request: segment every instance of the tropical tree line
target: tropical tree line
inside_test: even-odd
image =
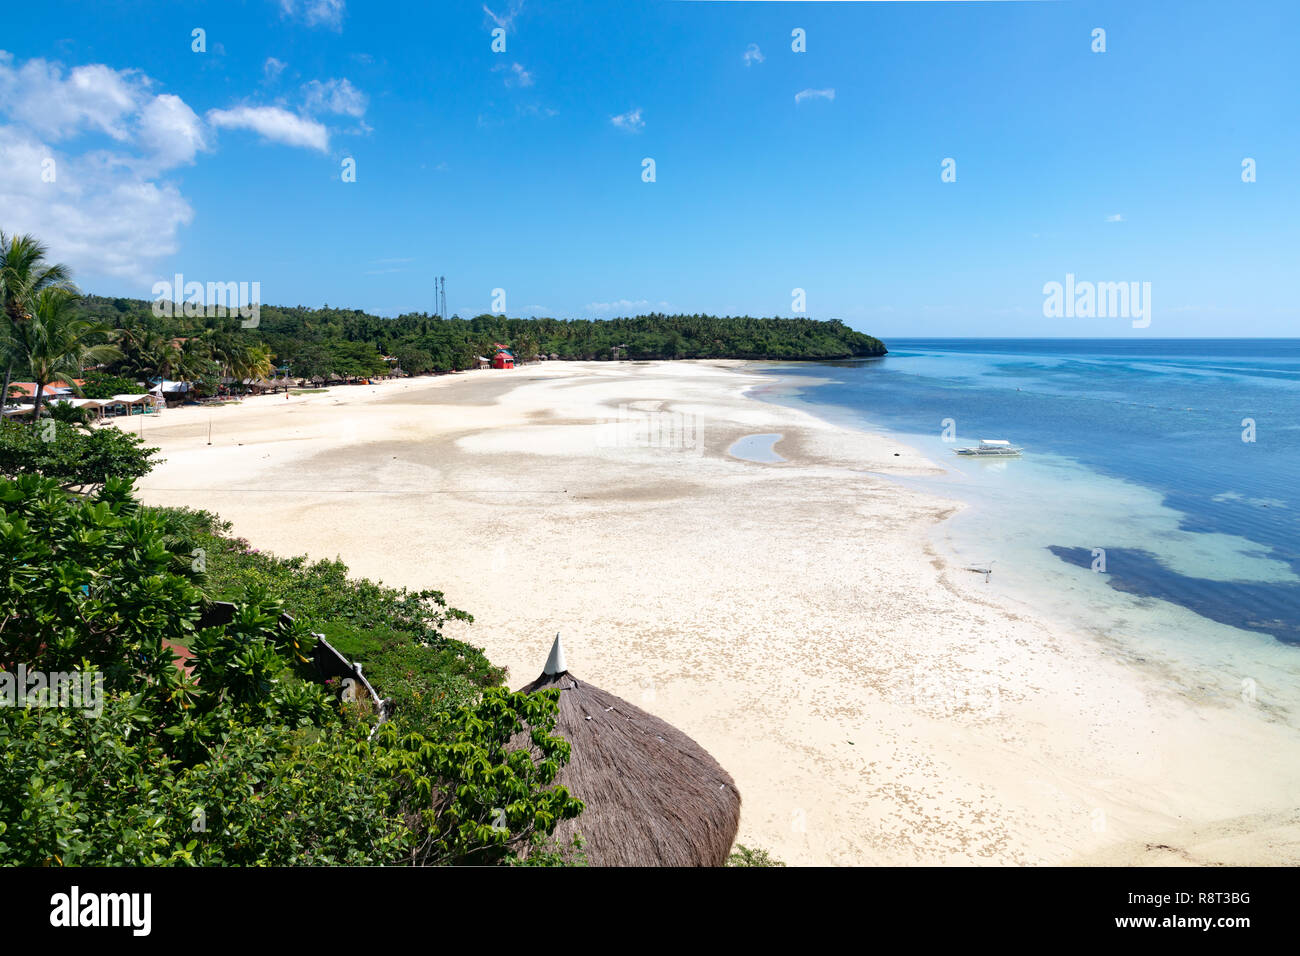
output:
[[[13,380],[36,383],[34,423],[38,418],[52,383],[67,382],[80,394],[101,397],[135,391],[139,383],[167,379],[193,382],[198,393],[216,394],[224,379],[260,379],[272,373],[272,354],[268,344],[238,332],[238,320],[215,319],[178,329],[169,328],[151,316],[119,315],[110,320],[95,313],[73,283],[67,265],[48,262],[46,246],[32,235],[9,235],[0,230],[0,362],[5,366],[2,394],[7,402]],[[89,391],[75,384],[75,379],[88,379]]]
[[[37,413],[52,382],[89,378],[92,398],[137,383],[169,379],[190,382],[196,395],[217,394],[224,383],[267,378],[277,369],[300,378],[362,377],[382,374],[396,367],[412,375],[468,369],[503,344],[522,362],[543,356],[574,360],[726,358],[804,360],[847,359],[885,354],[885,344],[836,320],[653,314],[607,320],[520,319],[486,313],[469,319],[414,313],[388,319],[352,309],[261,306],[258,326],[244,329],[238,317],[158,316],[148,300],[80,295],[65,265],[48,262],[46,246],[30,235],[8,237],[0,232],[0,294],[5,318],[0,323],[0,359],[5,364],[5,397],[14,378],[37,383]]]
[[[884,344],[839,322],[797,318],[765,318],[654,314],[607,320],[522,319],[486,314],[467,319],[413,313],[387,319],[354,309],[261,306],[258,327],[232,331],[237,341],[256,342],[268,349],[276,366],[286,366],[294,377],[366,376],[384,373],[395,366],[413,375],[473,368],[479,356],[491,356],[498,344],[508,346],[520,362],[550,356],[567,360],[741,358],[745,359],[824,360],[884,355]],[[82,301],[82,312],[93,321],[116,327],[149,329],[163,338],[205,333],[219,319],[156,318],[149,301],[87,296]]]

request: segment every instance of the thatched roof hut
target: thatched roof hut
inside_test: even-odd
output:
[[[598,866],[723,866],[739,827],[740,796],[731,777],[700,745],[678,729],[618,697],[578,679],[568,671],[558,634],[542,675],[521,690],[531,692],[557,687],[561,690],[556,732],[571,743],[571,757],[555,780],[587,805],[581,816],[558,826],[555,836],[564,845],[581,833],[589,863]],[[526,732],[516,738],[518,747],[532,747]]]

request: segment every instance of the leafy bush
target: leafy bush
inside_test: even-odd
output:
[[[136,394],[140,392],[140,384],[135,380],[98,371],[93,370],[84,373],[81,394],[84,398],[104,399],[120,394]]]
[[[98,428],[88,432],[68,422],[53,420],[34,424],[11,421],[0,422],[0,477],[13,478],[23,475],[38,475],[56,479],[63,487],[83,490],[102,484],[106,478],[134,480],[146,474],[162,460],[156,458],[159,448],[145,447],[140,437],[112,427]]]
[[[734,850],[728,857],[725,865],[729,867],[785,867],[786,864],[772,857],[768,851],[760,848],[751,849],[741,844],[736,844]]]
[[[9,571],[0,581],[0,684],[12,688],[19,663],[31,670],[80,672],[103,680],[99,713],[50,707],[0,706],[0,865],[508,863],[522,849],[544,843],[559,822],[578,815],[583,805],[552,782],[568,756],[568,743],[553,734],[557,710],[555,694],[526,695],[491,686],[456,707],[414,707],[376,728],[352,705],[339,706],[310,676],[311,635],[304,621],[282,624],[283,604],[260,584],[247,588],[229,625],[198,630],[206,572],[185,547],[207,534],[211,515],[141,508],[126,482],[111,479],[91,498],[71,496],[52,479],[29,475],[0,483],[0,561]],[[438,612],[417,610],[404,593],[362,590],[389,603],[397,618],[427,628]],[[473,661],[448,668],[444,689],[466,697],[481,674]],[[394,675],[419,673],[403,655],[456,653],[453,641],[438,649],[410,644],[389,663]],[[170,643],[189,643],[192,677],[177,668]],[[538,761],[511,742],[525,731],[539,753]],[[329,599],[353,607],[347,594]]]
[[[187,555],[202,551],[206,568],[204,589],[213,600],[237,600],[254,588],[275,596],[302,625],[325,636],[342,654],[363,664],[369,679],[404,710],[411,706],[426,714],[471,702],[482,689],[503,683],[506,670],[492,665],[480,649],[445,637],[442,630],[450,620],[472,622],[472,615],[448,606],[442,592],[432,590],[410,591],[348,576],[347,566],[339,561],[311,561],[305,557],[280,558],[251,547],[246,540],[227,536],[230,524],[207,512],[188,509],[160,509],[166,515],[171,550]]]

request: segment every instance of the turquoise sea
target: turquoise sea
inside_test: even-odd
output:
[[[759,394],[855,426],[890,432],[924,451],[948,472],[942,477],[907,482],[974,505],[940,531],[943,542],[961,560],[994,567],[993,579],[1033,591],[1075,621],[1105,633],[1161,633],[1165,649],[1237,636],[1272,641],[1289,656],[1300,643],[1300,340],[1013,340],[932,339],[887,341],[889,355],[875,360],[759,367],[774,383]],[[952,450],[983,438],[1007,438],[1026,449],[1021,459],[988,461],[959,458]]]

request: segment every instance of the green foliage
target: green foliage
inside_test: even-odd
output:
[[[0,476],[15,478],[21,475],[39,475],[55,479],[65,487],[84,489],[101,484],[107,479],[134,480],[148,473],[160,460],[156,458],[159,448],[145,447],[141,438],[113,427],[105,427],[87,431],[72,423],[58,420],[63,413],[55,412],[55,421],[43,421],[35,427],[14,421],[0,422]]]
[[[728,857],[725,865],[729,867],[785,867],[786,864],[772,857],[768,851],[758,848],[752,849],[737,843],[734,850]]]
[[[477,355],[491,355],[495,342],[509,344],[522,362],[542,353],[566,359],[607,360],[619,356],[634,359],[721,358],[810,360],[882,355],[886,351],[881,341],[851,329],[838,320],[820,321],[804,318],[764,318],[653,314],[609,320],[512,319],[497,315],[444,319],[421,313],[386,319],[355,310],[262,306],[258,329],[231,329],[222,334],[245,344],[255,343],[272,353],[277,364],[289,363],[294,377],[363,376],[381,374],[389,367],[382,355],[396,356],[402,369],[413,374],[473,368]],[[143,355],[164,353],[161,343],[169,336],[210,335],[216,319],[154,318],[148,302],[87,296],[81,301],[84,314],[115,325],[135,338],[151,344]]]
[[[438,367],[432,352],[426,349],[404,345],[395,352],[398,367],[407,373],[417,375],[435,371]]]
[[[339,706],[310,676],[311,635],[304,622],[282,623],[283,604],[261,583],[247,587],[229,625],[198,630],[207,575],[189,545],[217,537],[210,514],[141,508],[125,482],[111,480],[92,498],[70,496],[52,479],[27,474],[0,487],[0,609],[0,680],[10,681],[19,663],[40,671],[77,671],[103,678],[100,712],[46,707],[0,706],[0,865],[218,865],[499,863],[546,841],[560,821],[577,816],[583,805],[553,783],[569,745],[553,733],[557,710],[554,695],[522,695],[492,686],[455,707],[414,706],[374,729],[355,705]],[[312,582],[341,592],[318,600],[317,608],[352,608],[356,619],[405,623],[426,634],[441,611],[422,597],[365,586],[355,592],[338,583],[339,568],[329,566]],[[408,643],[387,665],[390,674],[415,680],[423,663],[416,651],[455,655],[453,641],[436,648]],[[189,644],[193,676],[178,669],[168,643]],[[448,682],[484,676],[464,654],[460,672],[450,665]],[[270,578],[300,566],[275,562]],[[543,854],[538,862],[564,862],[561,856]]]
[[[72,290],[61,287],[46,287],[35,296],[32,312],[21,321],[0,322],[0,350],[17,374],[36,383],[34,419],[38,416],[50,384],[61,380],[74,381],[87,366],[119,358],[122,353],[106,340],[113,334],[112,326],[84,317],[80,312],[80,298]]]
[[[91,420],[91,413],[87,408],[75,406],[65,401],[55,401],[45,405],[45,414],[49,419],[88,431]]]
[[[141,391],[139,383],[132,379],[108,374],[97,370],[91,370],[84,373],[82,377],[84,382],[81,389],[82,397],[100,399],[112,398],[116,394],[136,394]]]

